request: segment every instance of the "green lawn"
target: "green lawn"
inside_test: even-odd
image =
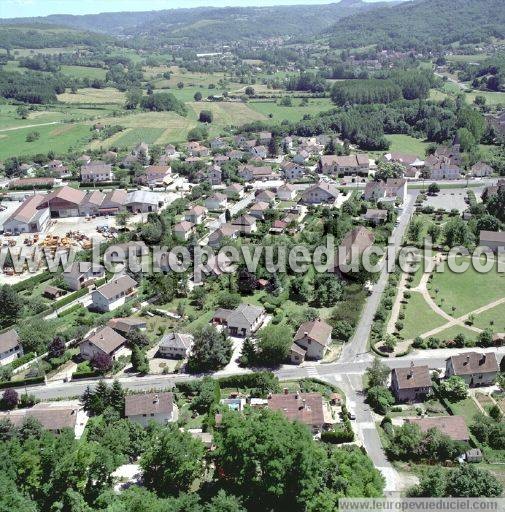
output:
[[[474,326],[483,329],[490,327],[494,332],[505,333],[505,303],[502,303],[475,316]]]
[[[77,149],[83,146],[87,141],[90,135],[89,126],[82,124],[63,124],[61,125],[54,125],[42,126],[34,128],[24,128],[16,130],[0,132],[0,159],[4,159],[12,156],[27,155],[33,155],[41,153],[47,154],[48,150],[52,150],[56,153],[66,153],[70,148]],[[40,134],[39,139],[32,142],[26,142],[26,136],[32,132],[37,132]]]
[[[428,145],[428,143],[420,139],[415,138],[408,135],[398,134],[394,134],[392,135],[385,135],[386,139],[390,141],[391,145],[388,151],[394,152],[398,152],[412,154],[416,155],[420,157],[424,157],[426,148]]]
[[[493,271],[485,273],[480,273],[475,270],[472,265],[463,273],[455,273],[451,271],[444,264],[444,272],[435,272],[430,287],[433,294],[437,288],[439,292],[436,296],[436,302],[448,313],[457,317],[461,316],[496,300],[504,296],[505,286],[505,275],[502,273],[498,273],[495,265]],[[464,258],[460,257],[455,262],[462,263]],[[452,306],[457,308],[453,313]],[[469,263],[469,257],[464,259]]]
[[[309,104],[306,106],[300,106],[301,98],[292,98],[293,106],[289,107],[280,106],[277,102],[269,101],[250,101],[248,104],[251,108],[267,117],[271,117],[274,121],[279,122],[286,120],[293,122],[300,121],[307,114],[312,115],[335,108],[333,104],[329,98],[309,99]]]
[[[61,73],[75,78],[84,78],[97,79],[104,80],[106,76],[106,70],[101,68],[93,67],[82,66],[62,65],[61,68]]]
[[[464,335],[466,339],[476,339],[477,333],[471,330],[461,326],[454,326],[446,329],[442,331],[435,335],[435,337],[441,340],[454,340],[454,338],[460,334]]]
[[[409,299],[404,311],[405,312],[404,327],[400,335],[405,339],[412,339],[426,332],[443,325],[447,321],[432,310],[428,305],[421,294],[417,292],[411,292],[411,298]]]
[[[150,144],[154,143],[162,134],[165,130],[163,128],[151,127],[143,127],[141,128],[131,128],[122,133],[122,135],[114,142],[120,147],[124,146],[131,148],[141,142],[146,142],[144,143]]]
[[[466,399],[459,402],[453,403],[450,404],[453,411],[455,415],[463,416],[467,425],[471,424],[475,415],[481,412],[477,405],[472,397],[467,397]]]

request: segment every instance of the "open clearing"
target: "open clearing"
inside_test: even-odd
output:
[[[57,153],[65,153],[71,148],[77,149],[85,143],[90,134],[89,126],[82,124],[59,124],[55,125],[50,125],[33,128],[24,128],[12,131],[0,132],[0,159],[4,159],[9,157],[23,155],[47,154],[50,149]],[[26,142],[26,135],[32,132],[38,132],[40,135],[39,139],[32,142]]]
[[[400,335],[405,339],[413,339],[422,334],[445,324],[447,321],[442,317],[432,310],[426,302],[421,294],[417,292],[412,292],[404,311],[405,312],[404,327]]]
[[[420,139],[415,138],[407,135],[397,134],[391,135],[385,135],[386,139],[392,143],[389,149],[390,152],[398,152],[402,153],[413,154],[421,158],[424,158],[426,149],[428,145],[428,143]]]
[[[277,102],[269,101],[250,101],[248,104],[250,108],[277,122],[281,122],[284,120],[295,122],[302,120],[305,115],[314,115],[320,112],[327,111],[334,107],[333,104],[329,98],[314,99],[310,99],[307,106],[300,106],[301,98],[292,98],[293,107],[280,106]]]
[[[101,68],[93,67],[81,66],[65,65],[61,65],[61,72],[66,75],[71,76],[75,78],[84,78],[97,79],[104,80],[106,76],[106,70]]]
[[[193,102],[188,104],[195,114],[197,118],[202,110],[210,110],[213,114],[213,121],[212,125],[218,125],[221,127],[232,125],[238,126],[250,122],[260,120],[266,120],[265,116],[251,109],[247,104],[230,102]]]
[[[141,142],[144,142],[148,144],[152,144],[160,137],[164,130],[163,128],[144,127],[142,128],[131,128],[124,132],[122,134],[115,142],[115,144],[121,147],[123,146],[129,148],[131,148]]]
[[[436,303],[447,313],[453,316],[458,317],[484,306],[504,296],[505,286],[505,274],[497,272],[496,263],[492,271],[485,273],[478,273],[471,264],[466,271],[462,273],[457,273],[450,271],[445,265],[444,272],[435,272],[430,287],[431,294],[435,296],[435,289],[439,290],[435,297]],[[466,263],[470,263],[470,257],[460,257],[456,259],[457,264]],[[457,307],[453,313],[452,306]]]
[[[78,104],[76,103],[91,104],[124,104],[125,100],[125,93],[113,88],[105,88],[101,89],[89,88],[85,88],[81,89],[78,89],[76,93],[66,92],[58,95],[58,100],[65,103],[71,103]]]

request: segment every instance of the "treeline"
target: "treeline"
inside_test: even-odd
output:
[[[501,54],[486,60],[478,66],[472,65],[468,63],[463,63],[452,67],[460,70],[460,78],[465,81],[471,81],[473,88],[477,89],[495,91],[503,90],[505,86],[505,54]]]
[[[243,131],[257,132],[263,130],[268,130],[279,136],[287,134],[302,136],[312,136],[332,132],[339,133],[343,138],[365,150],[388,150],[389,143],[383,134],[404,134],[425,139],[435,143],[443,143],[450,140],[462,130],[466,130],[478,144],[486,130],[484,118],[479,112],[459,101],[455,102],[448,99],[440,104],[424,100],[414,101],[401,100],[388,104],[356,105],[352,107],[336,108],[319,114],[312,118],[303,120],[296,123],[284,122],[280,125],[261,122],[250,123],[242,127]]]
[[[28,71],[24,73],[0,71],[0,96],[10,99],[25,103],[40,104],[51,103],[57,101],[57,94],[63,93],[68,83],[68,79],[62,75]]]
[[[417,69],[397,69],[395,70],[378,73],[375,78],[369,79],[345,80],[336,82],[333,87],[331,93],[332,100],[336,105],[386,103],[386,104],[403,98],[407,100],[420,99],[424,99],[428,97],[430,89],[434,84],[435,78],[431,71],[425,71]]]
[[[30,24],[25,26],[19,25],[0,26],[0,47],[5,49],[22,48],[32,48],[34,49],[68,47],[74,45],[83,45],[95,47],[112,41],[109,36],[86,32],[81,32],[73,30],[53,30],[51,26]]]
[[[140,101],[140,107],[147,110],[156,111],[173,111],[182,116],[187,116],[187,108],[185,104],[179,100],[171,93],[154,93],[154,94],[143,96]]]
[[[330,47],[335,48],[356,48],[371,45],[378,45],[379,49],[384,48],[404,50],[415,49],[422,51],[438,50],[455,42],[472,43],[487,41],[494,37],[500,39],[505,38],[505,13],[502,0],[426,0],[417,2],[408,2],[398,6],[381,8],[370,12],[348,17],[340,21],[327,31],[330,35]]]
[[[311,72],[301,72],[298,76],[290,77],[286,84],[286,89],[289,91],[306,91],[314,93],[320,93],[324,92],[326,87],[326,83],[325,79],[322,75]]]
[[[332,101],[337,105],[342,106],[352,104],[390,103],[401,98],[402,94],[401,88],[391,80],[369,79],[364,80],[346,80],[335,83],[332,89],[331,94]]]

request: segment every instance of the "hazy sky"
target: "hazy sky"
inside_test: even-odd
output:
[[[51,14],[86,14],[104,12],[157,10],[184,7],[210,6],[253,6],[274,5],[311,4],[332,3],[332,0],[0,0],[0,17],[4,18],[19,17],[44,16]],[[369,1],[379,1],[377,0],[365,0]]]

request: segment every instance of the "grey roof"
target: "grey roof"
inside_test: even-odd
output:
[[[14,348],[19,345],[19,338],[17,332],[13,329],[8,331],[0,334],[0,353],[8,351]]]
[[[110,327],[106,325],[105,327],[97,331],[85,340],[91,343],[107,354],[111,354],[125,343],[126,339]]]
[[[166,335],[162,338],[159,346],[161,347],[177,349],[189,349],[193,344],[193,336],[190,334],[186,334],[173,332]]]
[[[127,395],[125,398],[125,416],[127,417],[143,415],[160,414],[172,414],[174,406],[173,399],[173,394],[169,392],[165,392],[161,393],[153,393],[134,395]]]
[[[114,297],[122,292],[126,292],[128,289],[136,287],[137,283],[134,279],[127,275],[122,275],[97,288],[97,291],[102,294],[105,298],[110,299]]]
[[[90,262],[82,261],[83,262],[74,261],[71,265],[67,266],[64,270],[64,275],[68,275],[70,277],[78,278],[82,275],[87,273],[91,268],[92,264]],[[99,264],[94,264],[92,269],[96,272],[101,271],[99,272],[104,272],[104,267]]]
[[[151,204],[157,205],[159,201],[157,194],[149,191],[141,190],[136,190],[127,194],[127,198],[125,204],[132,204],[136,203]]]

